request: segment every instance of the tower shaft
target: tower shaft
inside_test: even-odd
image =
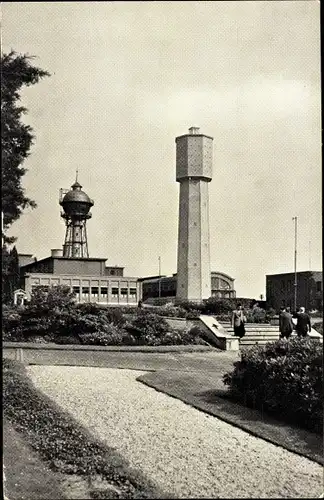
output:
[[[178,246],[177,271],[177,300],[188,300],[198,302],[211,296],[210,253],[209,214],[209,207],[208,184],[212,178],[212,138],[199,134],[199,129],[191,128],[188,135],[176,138],[177,150],[177,180],[180,184],[179,203]]]
[[[63,247],[63,256],[69,258],[89,258],[88,250],[86,228],[86,220],[80,220],[66,219],[66,230],[65,239]]]

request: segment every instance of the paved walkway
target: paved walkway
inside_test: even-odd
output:
[[[134,468],[139,470],[158,487],[175,498],[317,498],[322,492],[322,467],[314,462],[260,439],[217,418],[195,409],[174,398],[169,397],[138,382],[137,377],[145,374],[140,371],[89,367],[29,366],[28,370],[36,386],[46,394],[108,446],[117,450]],[[186,371],[186,375],[195,377],[194,373]]]
[[[139,378],[140,381],[160,391],[175,397],[201,410],[218,417],[255,435],[294,452],[310,458],[323,464],[323,449],[322,440],[315,434],[292,425],[286,424],[261,413],[230,402],[223,397],[226,389],[223,384],[222,379],[225,372],[233,370],[233,363],[241,358],[237,352],[215,350],[203,352],[174,352],[170,353],[130,352],[73,352],[66,353],[70,358],[52,364],[67,364],[73,366],[95,366],[105,368],[113,368],[137,370],[151,373],[146,373]],[[51,360],[47,359],[46,365],[51,364]]]

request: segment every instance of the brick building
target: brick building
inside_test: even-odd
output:
[[[305,271],[297,273],[297,307],[304,306],[309,311],[314,310],[323,311],[323,297],[322,293],[323,289],[322,282],[322,271]],[[266,298],[267,306],[274,308],[277,312],[283,306],[289,306],[292,310],[294,306],[294,285],[295,277],[294,273],[285,273],[281,274],[266,275]]]

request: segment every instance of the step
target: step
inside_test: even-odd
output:
[[[274,331],[260,330],[249,330],[245,329],[246,335],[262,335],[277,336],[279,335],[279,331],[278,330]],[[235,330],[231,329],[227,329],[226,331],[231,334],[233,334]]]

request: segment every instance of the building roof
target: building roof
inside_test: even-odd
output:
[[[71,257],[55,256],[50,256],[32,263],[20,267],[27,270],[31,266],[35,266],[35,264],[39,265],[38,264],[50,261],[57,260],[78,261],[78,262],[83,261],[91,262],[92,261],[106,262],[108,258],[75,258]]]
[[[286,273],[268,274],[267,273],[266,277],[278,277],[283,276],[294,275],[294,271],[293,271]],[[310,274],[321,274],[322,276],[322,271],[313,271],[307,270],[309,271],[297,271],[297,275]]]
[[[216,271],[211,271],[212,276],[214,274],[222,276],[227,278],[231,280],[231,281],[235,281],[235,278],[233,278],[225,273],[224,272]]]

